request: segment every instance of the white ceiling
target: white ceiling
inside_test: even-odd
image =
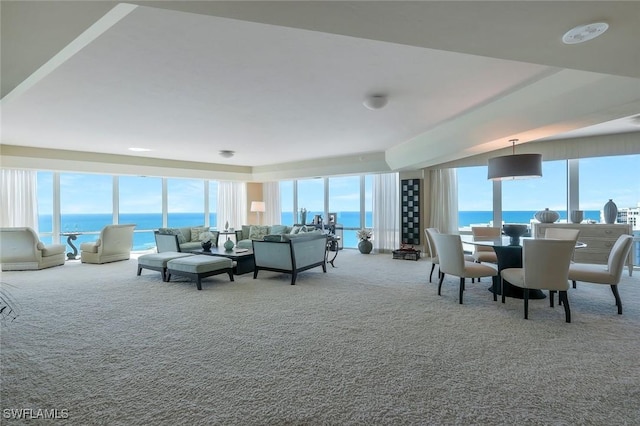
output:
[[[383,153],[389,168],[397,170],[427,166],[501,148],[514,136],[525,142],[592,135],[640,131],[632,117],[640,114],[640,4],[636,2],[173,2],[133,2],[143,6],[110,2],[21,2],[2,2],[2,144],[241,166],[278,168],[281,164],[332,157]],[[581,45],[562,45],[561,36],[573,26],[594,21],[607,21],[611,28],[601,37]],[[361,105],[366,94],[388,94],[388,106],[372,112]],[[218,156],[218,150],[235,150],[237,155],[227,160]],[[149,152],[131,152],[130,147],[147,148]]]

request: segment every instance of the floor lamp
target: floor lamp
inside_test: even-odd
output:
[[[260,216],[260,212],[264,213],[265,211],[265,203],[262,201],[252,201],[251,204],[250,211],[252,212],[256,212],[258,217],[258,224],[261,225]]]

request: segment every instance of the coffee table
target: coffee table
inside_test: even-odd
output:
[[[201,249],[191,251],[191,253],[196,254],[223,257],[229,258],[234,262],[233,273],[237,275],[253,272],[255,268],[255,262],[254,255],[252,250],[238,249],[234,249],[230,251],[225,250],[223,247],[212,247],[209,252]]]

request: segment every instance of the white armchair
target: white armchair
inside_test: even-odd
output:
[[[81,251],[81,262],[97,264],[126,260],[130,259],[130,254],[133,243],[133,231],[136,225],[134,224],[123,224],[121,225],[108,225],[103,228],[98,239],[94,242],[82,243],[80,247]]]
[[[65,263],[65,245],[60,244],[46,245],[41,242],[33,229],[29,227],[14,227],[10,228],[0,228],[0,261],[3,271],[18,270],[37,270],[62,265]]]

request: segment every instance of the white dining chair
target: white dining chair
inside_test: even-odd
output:
[[[501,237],[501,228],[495,227],[471,227],[472,235],[473,233],[474,240],[493,240]],[[473,256],[474,260],[479,263],[484,262],[493,263],[497,263],[497,257],[493,248],[485,246],[475,246]]]
[[[568,274],[568,278],[575,285],[576,281],[599,284],[610,285],[615,298],[618,314],[622,314],[622,306],[618,288],[626,259],[632,247],[633,239],[632,235],[621,235],[615,242],[609,255],[607,265],[580,263],[572,263],[569,268]]]
[[[504,281],[523,289],[524,309],[524,318],[528,320],[529,289],[550,290],[550,306],[553,307],[554,292],[558,291],[560,300],[565,310],[565,316],[566,322],[571,323],[571,315],[567,292],[569,287],[568,280],[568,273],[572,255],[575,245],[574,241],[568,240],[538,239],[523,240],[523,268],[509,268],[501,270],[502,300],[503,304],[505,300]]]
[[[432,236],[438,254],[440,269],[440,278],[438,288],[438,295],[441,295],[441,288],[445,275],[447,274],[459,277],[460,281],[459,292],[459,303],[463,305],[463,293],[465,289],[465,278],[497,277],[498,273],[496,269],[490,266],[466,260],[464,253],[461,239],[459,235],[435,233]],[[493,279],[493,300],[497,301],[497,278]]]

